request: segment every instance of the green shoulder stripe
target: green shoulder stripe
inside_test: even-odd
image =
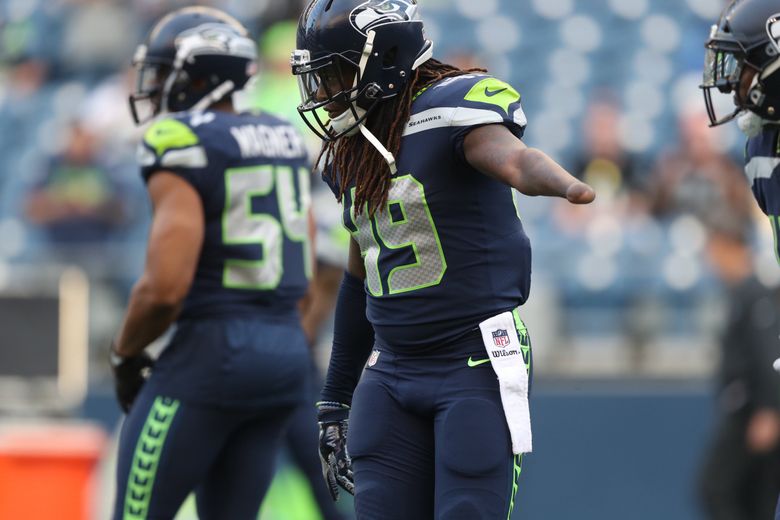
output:
[[[466,95],[464,99],[468,101],[491,104],[502,108],[509,116],[509,106],[519,101],[521,96],[513,87],[506,83],[495,78],[487,78],[474,85]]]
[[[169,150],[183,148],[199,144],[198,136],[185,124],[175,119],[163,119],[154,123],[147,131],[144,136],[144,142],[150,147],[154,149],[158,157],[162,155]]]

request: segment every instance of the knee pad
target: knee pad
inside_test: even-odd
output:
[[[505,471],[506,465],[511,456],[511,445],[508,429],[503,411],[497,403],[487,399],[472,398],[456,402],[446,413],[441,429],[436,436],[440,449],[441,459],[446,469],[458,474],[468,476],[481,476]]]
[[[436,520],[495,520],[486,514],[485,508],[476,502],[476,500],[464,499],[458,499],[451,504],[442,508],[441,512],[437,515]]]

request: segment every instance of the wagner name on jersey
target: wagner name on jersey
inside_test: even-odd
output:
[[[446,79],[417,94],[404,134],[400,155],[396,159],[399,172],[393,176],[387,205],[369,219],[367,211],[356,216],[353,205],[355,186],[345,194],[343,222],[360,247],[365,260],[368,317],[375,329],[378,343],[387,348],[419,348],[445,342],[476,328],[479,322],[500,312],[515,308],[527,299],[530,287],[531,249],[518,215],[512,188],[477,171],[465,161],[462,142],[471,128],[488,124],[505,124],[518,138],[523,136],[526,119],[520,104],[520,95],[509,85],[492,77],[479,74]],[[327,173],[324,178],[337,193],[337,185]]]
[[[155,121],[146,132],[138,153],[144,179],[159,171],[173,172],[191,184],[200,195],[205,213],[205,233],[203,247],[194,280],[181,312],[181,319],[205,316],[233,316],[240,314],[295,312],[296,303],[304,294],[311,272],[311,256],[308,232],[308,210],[310,203],[310,181],[306,147],[299,133],[286,122],[268,114],[235,114],[219,111],[174,114]]]

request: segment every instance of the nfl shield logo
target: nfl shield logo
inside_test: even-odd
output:
[[[374,350],[369,358],[368,363],[367,362],[368,367],[372,367],[377,363],[379,355],[380,355],[380,351],[376,350]]]
[[[492,332],[492,337],[495,345],[502,348],[507,346],[510,342],[510,338],[506,329],[499,329]]]

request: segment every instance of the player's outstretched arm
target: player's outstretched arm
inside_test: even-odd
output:
[[[479,171],[511,186],[524,194],[532,196],[551,196],[562,197],[575,204],[587,204],[595,200],[595,192],[591,187],[575,178],[542,151],[528,147],[505,127],[497,124],[493,124],[480,127],[470,132],[464,139],[464,154],[469,164]]]
[[[201,200],[196,190],[179,176],[168,172],[158,172],[149,179],[148,187],[154,210],[154,214],[149,239],[144,273],[134,287],[130,299],[129,305],[114,348],[116,354],[122,357],[130,358],[140,355],[146,347],[165,332],[175,319],[192,283],[203,241],[204,231],[203,209]]]

